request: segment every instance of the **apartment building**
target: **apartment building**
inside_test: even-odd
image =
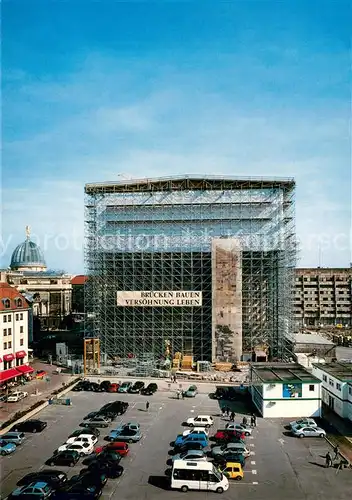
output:
[[[295,278],[294,315],[296,329],[314,327],[331,326],[352,327],[352,268],[296,268]]]
[[[5,382],[33,370],[26,366],[28,361],[28,315],[29,307],[24,297],[13,287],[6,283],[1,282],[0,285],[0,383]]]
[[[352,363],[333,362],[335,363],[319,364],[313,364],[312,370],[312,374],[322,381],[322,391],[321,389],[322,402],[341,417],[352,421]]]

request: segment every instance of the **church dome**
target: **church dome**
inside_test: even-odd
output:
[[[12,270],[25,271],[42,271],[46,270],[46,265],[44,257],[42,252],[40,248],[37,244],[30,240],[29,228],[27,225],[26,230],[27,237],[25,241],[16,247],[12,254],[10,266]]]

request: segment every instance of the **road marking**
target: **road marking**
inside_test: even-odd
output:
[[[249,438],[247,439],[253,439],[255,438],[251,435],[247,437]]]
[[[256,461],[251,461],[251,465],[255,465],[256,463]]]
[[[192,410],[190,410],[191,413],[195,413],[194,412],[193,408]]]
[[[252,482],[253,485],[258,485],[258,482]]]
[[[253,443],[248,446],[253,447],[255,446],[255,445]]]
[[[251,452],[251,456],[255,456],[257,454],[255,452]]]
[[[257,474],[257,470],[252,470],[252,474],[256,475]]]

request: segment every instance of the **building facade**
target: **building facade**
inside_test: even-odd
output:
[[[21,374],[22,366],[26,366],[28,362],[28,315],[29,307],[25,299],[17,290],[6,283],[0,283],[0,383],[16,377]]]
[[[166,345],[170,346],[170,353],[180,352],[201,361],[227,360],[235,361],[258,346],[266,346],[271,357],[284,358],[289,356],[286,339],[292,334],[291,303],[295,249],[294,200],[295,182],[291,179],[243,179],[187,176],[155,179],[148,179],[85,185],[85,218],[86,238],[85,243],[86,285],[85,310],[87,335],[99,338],[102,351],[109,356],[130,357],[150,353],[157,358],[164,355]]]
[[[309,417],[321,417],[321,381],[311,373],[303,368],[300,364],[288,363],[252,363],[250,372],[252,401],[260,413],[265,418],[286,418]]]
[[[312,370],[313,375],[314,375],[322,381],[322,402],[331,410],[338,414],[342,418],[348,419],[352,420],[351,401],[351,397],[350,390],[352,382],[352,363],[332,362],[334,363],[320,364],[314,364]]]
[[[297,268],[295,274],[294,320],[296,329],[307,327],[335,326],[340,325],[341,327],[352,326],[352,268]]]

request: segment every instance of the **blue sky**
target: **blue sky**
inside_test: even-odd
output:
[[[88,0],[2,0],[2,96],[3,108],[2,131],[3,148],[2,189],[2,266],[7,266],[14,246],[24,239],[24,227],[31,224],[33,236],[42,246],[49,266],[79,273],[83,271],[83,187],[86,182],[115,180],[119,178],[194,173],[228,175],[295,177],[297,182],[296,213],[301,250],[299,266],[348,266],[351,260],[350,243],[351,213],[350,88],[349,64],[351,12],[348,1],[264,1],[136,1]]]

